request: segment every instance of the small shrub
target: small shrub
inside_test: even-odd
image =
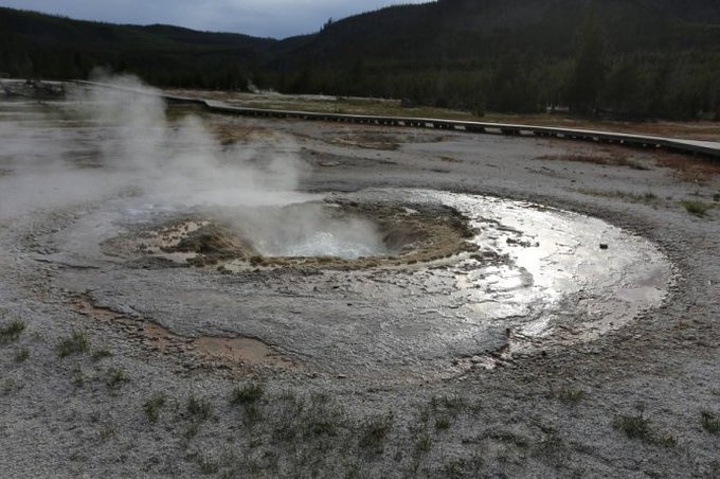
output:
[[[212,404],[207,400],[203,398],[196,398],[195,396],[191,396],[188,401],[187,411],[190,416],[200,421],[204,421],[209,419],[212,414]]]
[[[232,392],[230,402],[233,405],[243,405],[255,403],[260,400],[264,393],[264,390],[261,384],[256,382],[253,382],[240,386],[235,387]]]
[[[112,389],[117,389],[125,383],[130,381],[128,376],[124,369],[120,368],[110,368],[107,373],[107,376],[105,381],[108,387]]]
[[[85,333],[78,331],[74,331],[71,336],[60,341],[57,347],[58,355],[63,358],[76,354],[85,353],[89,348],[89,341]]]
[[[713,195],[713,201],[716,202],[720,202],[720,193],[717,193]]]
[[[704,217],[708,210],[712,208],[712,205],[707,204],[700,201],[692,200],[685,200],[681,202],[681,203],[688,213],[698,217]]]
[[[26,349],[22,349],[16,353],[15,358],[14,358],[16,362],[23,362],[29,358],[29,351]]]
[[[24,330],[26,326],[24,322],[19,320],[14,320],[7,324],[0,327],[0,344],[9,342],[16,341]]]
[[[166,398],[164,394],[159,393],[152,396],[149,400],[144,403],[143,408],[145,412],[149,422],[154,423],[158,421],[160,409],[164,406],[166,402]]]
[[[720,420],[713,414],[707,411],[702,411],[702,423],[703,429],[712,434],[716,435],[720,434]]]

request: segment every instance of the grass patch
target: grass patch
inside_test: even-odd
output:
[[[658,432],[653,428],[649,419],[641,414],[634,416],[626,416],[622,415],[617,417],[615,423],[616,428],[624,432],[627,437],[631,439],[637,439],[648,444],[665,447],[673,447],[677,445],[677,439],[672,435]]]
[[[700,201],[694,200],[685,200],[680,202],[687,212],[695,216],[700,217],[704,217],[711,208],[714,206]]]
[[[188,414],[192,417],[200,421],[205,421],[211,418],[213,409],[211,403],[207,399],[203,398],[198,398],[194,396],[191,396],[188,401],[187,410]]]
[[[235,387],[232,392],[230,402],[233,405],[243,405],[255,403],[261,399],[264,393],[264,389],[261,383],[251,382],[241,386]]]
[[[622,166],[637,170],[649,170],[648,167],[628,157],[623,155],[618,150],[611,150],[600,154],[582,154],[544,155],[536,158],[540,160],[555,161],[578,162],[602,165]]]
[[[388,433],[392,426],[392,415],[378,416],[370,419],[363,424],[361,428],[361,432],[359,442],[359,446],[371,455],[378,455],[382,453],[384,449],[384,442]]]
[[[427,433],[424,433],[420,435],[415,443],[414,450],[416,456],[424,455],[429,452],[432,446],[432,441]]]
[[[25,330],[26,326],[24,322],[20,320],[14,320],[9,323],[0,327],[0,344],[12,342],[17,340],[22,332]]]
[[[304,437],[317,437],[326,436],[333,437],[337,436],[337,427],[330,419],[315,417],[317,418],[309,418],[305,425]]]
[[[720,419],[710,412],[706,411],[701,412],[702,420],[702,426],[704,430],[712,434],[716,435],[720,435]]]
[[[650,424],[650,420],[641,415],[636,416],[619,416],[616,420],[615,426],[626,434],[627,438],[646,440],[652,436],[652,430]]]
[[[566,388],[562,388],[554,392],[554,397],[564,403],[569,404],[575,405],[579,403],[584,399],[585,395],[584,391],[577,389]]]
[[[150,399],[143,404],[143,409],[147,417],[149,422],[154,423],[158,421],[160,410],[166,405],[166,397],[163,393],[158,393],[153,395]]]
[[[26,361],[29,357],[29,351],[26,349],[21,349],[21,350],[17,352],[14,358],[15,362],[22,362]]]
[[[450,428],[451,422],[451,418],[445,415],[441,415],[435,419],[435,426],[438,431],[446,430]]]
[[[433,410],[437,411],[438,410],[455,411],[459,412],[461,410],[467,405],[465,401],[462,397],[456,396],[449,396],[445,395],[440,397],[436,396],[433,396],[430,401],[430,406]]]
[[[218,473],[220,469],[220,465],[217,461],[202,454],[198,454],[197,458],[196,458],[201,474],[206,475],[213,475]]]
[[[123,384],[129,382],[130,379],[124,369],[120,368],[110,368],[107,373],[105,380],[106,385],[111,389],[116,389],[120,388]]]
[[[80,354],[88,351],[90,345],[86,333],[79,331],[74,331],[71,336],[60,341],[56,348],[60,358],[64,358],[71,355]]]
[[[109,350],[105,349],[100,349],[102,350],[97,350],[92,353],[91,359],[96,362],[101,360],[112,356],[112,354]]]
[[[99,438],[101,442],[105,442],[110,439],[116,435],[115,427],[109,424],[105,424],[100,427],[99,433]]]
[[[651,190],[641,194],[621,191],[620,190],[612,191],[604,191],[582,188],[575,190],[582,194],[590,196],[611,198],[616,199],[620,199],[640,203],[651,203],[659,198]]]
[[[0,396],[8,395],[20,389],[21,385],[13,378],[9,377],[7,378],[0,379]]]

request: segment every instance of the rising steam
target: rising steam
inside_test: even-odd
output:
[[[365,255],[382,246],[372,223],[358,219],[338,219],[321,207],[308,208],[301,214],[268,213],[268,208],[302,203],[318,198],[298,191],[299,181],[307,169],[297,154],[297,147],[292,138],[275,133],[272,138],[229,146],[221,144],[205,127],[198,117],[189,115],[175,121],[168,121],[164,102],[159,92],[144,85],[133,76],[96,79],[114,87],[79,90],[59,108],[37,107],[31,117],[4,108],[0,123],[0,140],[4,143],[0,158],[0,220],[14,218],[37,209],[57,209],[119,196],[131,191],[134,198],[156,209],[181,211],[193,208],[213,208],[234,219],[237,226],[264,254],[343,255],[341,242],[350,249],[349,256]],[[73,128],[78,122],[86,127]]]

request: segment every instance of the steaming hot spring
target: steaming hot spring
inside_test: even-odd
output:
[[[167,121],[162,100],[150,94],[128,98],[127,92],[90,92],[55,116],[42,112],[43,130],[19,129],[4,137],[7,150],[16,149],[37,160],[24,188],[54,195],[41,201],[67,213],[68,225],[47,234],[51,252],[45,259],[62,265],[53,281],[59,291],[90,316],[147,331],[161,331],[165,347],[185,355],[187,343],[211,356],[263,367],[290,367],[322,372],[400,378],[455,375],[466,368],[501,360],[502,353],[519,354],[593,339],[624,324],[663,301],[672,275],[670,263],[652,243],[596,218],[522,201],[438,190],[430,179],[425,189],[359,188],[353,192],[328,191],[322,179],[310,180],[314,193],[303,192],[301,179],[314,176],[300,160],[294,138],[278,136],[222,145],[196,117]]]
[[[279,206],[266,206],[246,208],[218,208],[174,215],[150,227],[106,241],[103,245],[106,251],[116,254],[132,252],[198,267],[213,267],[222,271],[237,271],[247,267],[271,266],[328,267],[359,268],[382,265],[413,264],[435,260],[479,249],[471,241],[475,232],[469,221],[455,209],[441,204],[394,203],[379,199],[360,203],[337,194],[327,196],[325,200]]]
[[[160,211],[132,206],[133,221],[125,224],[123,233],[100,242],[105,255],[124,259],[131,268],[144,270],[142,285],[153,284],[154,297],[125,278],[113,284],[113,294],[92,293],[94,303],[117,308],[117,290],[147,310],[150,301],[153,318],[171,329],[267,339],[281,351],[295,351],[320,370],[352,368],[386,375],[398,370],[435,370],[441,375],[468,366],[485,352],[501,349],[518,353],[592,339],[623,324],[662,301],[671,275],[669,264],[652,244],[598,219],[532,204],[500,198],[417,189],[369,189],[351,193],[325,193],[310,201],[271,206],[195,208],[191,211]],[[157,295],[184,305],[167,312],[156,305]],[[178,266],[195,272],[188,277],[178,274]],[[198,323],[197,314],[213,317]],[[170,291],[162,290],[161,284],[173,284]],[[444,360],[448,355],[456,359],[452,364]]]

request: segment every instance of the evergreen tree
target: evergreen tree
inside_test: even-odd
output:
[[[600,94],[604,85],[605,73],[605,54],[603,30],[597,15],[594,3],[593,3],[578,33],[578,43],[575,55],[575,66],[568,89],[568,101],[571,111],[584,115],[592,115],[597,114]]]

